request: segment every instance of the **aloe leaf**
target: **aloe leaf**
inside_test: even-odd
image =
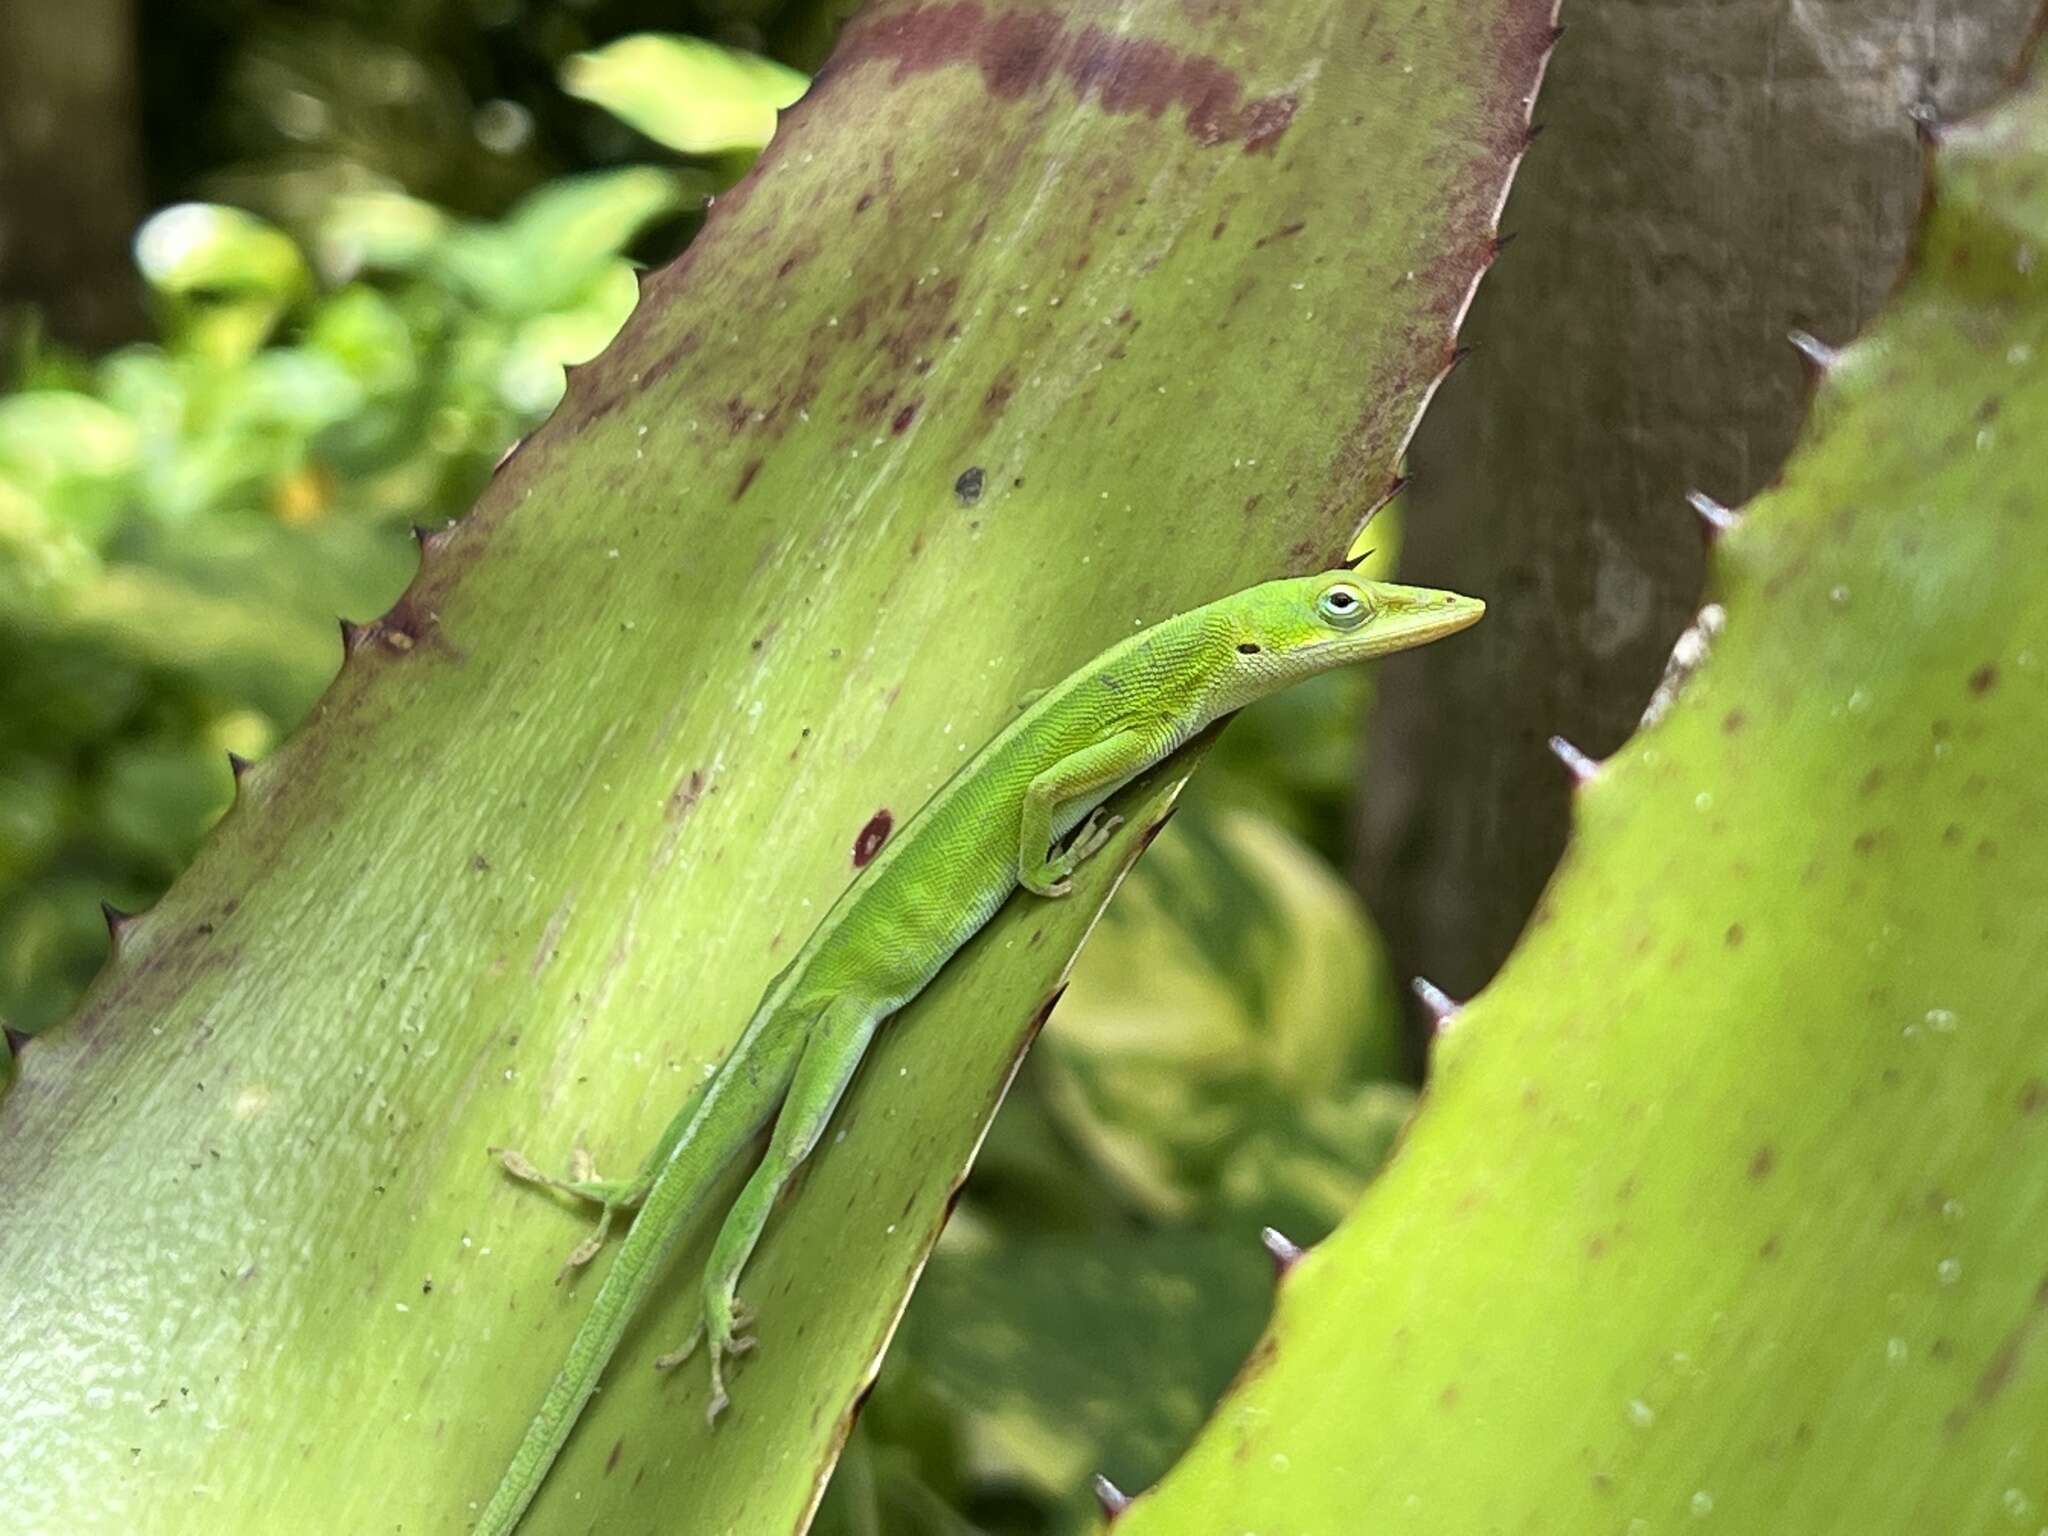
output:
[[[503,465],[467,522],[426,540],[421,573],[390,613],[351,635],[343,673],[299,734],[252,769],[201,858],[156,908],[121,929],[114,958],[75,1017],[31,1045],[1,1110],[0,1265],[19,1278],[0,1339],[0,1406],[26,1432],[0,1462],[0,1505],[27,1527],[460,1531],[489,1492],[588,1303],[588,1287],[549,1283],[587,1219],[507,1182],[484,1152],[494,1142],[558,1164],[579,1140],[611,1171],[634,1164],[856,867],[1016,706],[1134,626],[1244,582],[1335,558],[1393,479],[1402,442],[1450,356],[1553,35],[1547,5],[1508,0],[1418,17],[1339,0],[1226,10],[1150,0],[1110,8],[883,4],[863,13],[757,166],[537,433]],[[729,1418],[707,1431],[699,1374],[648,1369],[692,1322],[696,1232],[536,1503],[532,1527],[788,1532],[804,1523],[1007,1077],[1119,872],[1168,809],[1184,760],[1126,795],[1127,830],[1067,901],[1016,901],[882,1037],[744,1284],[762,1322]]]
[[[2048,67],[2009,102],[1932,138],[1928,204],[1899,290],[1869,330],[1840,352],[1801,337],[1820,374],[1809,424],[1775,485],[1745,508],[1712,550],[1709,600],[1642,732],[1579,784],[1573,845],[1532,926],[1495,983],[1457,1015],[1409,1137],[1351,1218],[1284,1281],[1270,1329],[1190,1454],[1116,1525],[1118,1536],[1244,1531],[2004,1532],[2048,1525],[2048,1010],[2048,800],[2038,754],[2048,723],[2048,588],[2038,556],[2048,460]]]

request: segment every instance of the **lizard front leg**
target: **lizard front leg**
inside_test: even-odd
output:
[[[1165,754],[1172,744],[1131,728],[1069,755],[1037,774],[1023,794],[1020,811],[1018,882],[1036,894],[1053,898],[1069,894],[1073,870],[1103,847],[1119,819],[1096,812],[1066,852],[1051,854],[1054,818],[1059,805],[1128,778]]]

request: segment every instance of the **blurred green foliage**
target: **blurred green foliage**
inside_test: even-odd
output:
[[[157,204],[198,195],[262,213],[296,233],[309,229],[338,195],[391,186],[472,216],[494,217],[524,192],[561,174],[647,159],[648,141],[610,110],[561,89],[570,59],[639,33],[679,34],[778,60],[804,74],[816,68],[856,0],[290,0],[180,0],[177,5],[137,5],[147,179]]]
[[[372,618],[398,593],[415,565],[407,528],[459,517],[507,447],[554,407],[567,365],[601,351],[635,304],[633,261],[671,255],[705,195],[739,175],[804,82],[793,70],[685,36],[596,37],[563,7],[505,5],[495,26],[541,26],[564,91],[610,116],[609,146],[711,158],[536,179],[532,102],[477,106],[473,133],[505,164],[491,177],[441,143],[461,61],[421,47],[450,8],[419,2],[378,17],[248,10],[226,93],[246,152],[205,179],[249,206],[179,202],[147,221],[135,249],[160,334],[97,361],[31,348],[0,408],[0,1019],[30,1031],[61,1017],[106,952],[99,902],[145,907],[188,860],[233,793],[227,754],[258,757],[309,710],[340,660],[333,617]],[[1307,1243],[1329,1231],[1386,1152],[1413,1099],[1396,1075],[1398,1011],[1379,946],[1357,898],[1333,873],[1356,780],[1355,733],[1371,681],[1358,671],[1329,677],[1252,710],[1224,737],[1187,805],[1112,907],[994,1131],[818,1518],[822,1533],[1069,1533],[1093,1523],[1084,1477],[1098,1467],[1139,1486],[1171,1464],[1264,1322],[1272,1272],[1257,1233],[1271,1222]],[[724,5],[712,33],[814,61],[842,6]],[[462,217],[446,204],[526,188],[498,217]],[[349,56],[370,26],[396,41]]]
[[[564,67],[563,86],[574,96],[598,104],[653,140],[681,153],[699,155],[759,150],[773,133],[776,113],[803,95],[806,77],[769,59],[729,50],[697,38],[659,34],[637,34],[571,58]],[[691,78],[694,89],[679,94],[672,85],[680,75]]]
[[[231,794],[227,753],[254,759],[304,715],[340,660],[334,617],[370,618],[389,604],[413,569],[408,528],[458,517],[511,441],[549,412],[563,391],[563,367],[598,353],[633,309],[638,285],[626,251],[702,198],[689,169],[636,165],[562,178],[534,189],[493,222],[465,220],[390,186],[334,195],[300,241],[254,213],[217,204],[179,203],[151,217],[134,243],[160,336],[93,361],[42,348],[19,359],[19,390],[0,401],[0,1019],[30,1032],[62,1015],[106,950],[98,902],[146,906],[186,861]],[[695,73],[732,71],[710,48],[670,58],[669,91],[693,95]],[[761,88],[786,100],[789,81],[776,77]]]

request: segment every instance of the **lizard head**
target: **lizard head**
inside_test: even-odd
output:
[[[1452,592],[1366,580],[1347,568],[1265,583],[1222,605],[1232,648],[1221,705],[1231,709],[1324,670],[1418,646],[1468,627],[1485,613],[1485,603]]]

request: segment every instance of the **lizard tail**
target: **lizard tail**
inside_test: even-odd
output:
[[[538,1490],[598,1384],[605,1367],[660,1271],[678,1233],[674,1225],[636,1221],[626,1237],[544,1398],[498,1486],[474,1527],[474,1536],[507,1536],[516,1526]]]

